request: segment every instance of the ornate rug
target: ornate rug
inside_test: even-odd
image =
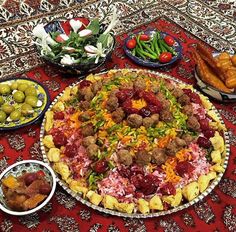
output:
[[[76,78],[68,79],[62,76],[46,65],[42,65],[42,61],[37,57],[35,49],[32,43],[31,34],[32,28],[39,22],[46,22],[55,18],[70,17],[77,15],[84,15],[90,17],[98,16],[102,18],[111,13],[112,6],[115,5],[120,12],[120,23],[116,30],[117,45],[113,55],[113,60],[101,69],[118,68],[135,68],[139,67],[125,57],[122,47],[124,38],[131,32],[149,27],[154,27],[180,37],[184,50],[184,56],[180,63],[171,69],[166,68],[158,71],[162,71],[190,83],[194,83],[192,71],[194,66],[190,56],[190,52],[198,41],[208,45],[209,49],[226,50],[231,52],[236,51],[236,44],[235,1],[197,1],[193,0],[187,1],[178,0],[165,2],[161,1],[118,0],[94,1],[45,0],[31,1],[0,1],[1,6],[0,43],[0,74],[3,79],[23,72],[22,76],[38,80],[48,87],[52,99],[56,96],[68,85],[76,80]],[[231,154],[228,168],[218,187],[208,196],[190,208],[168,216],[144,220],[120,218],[102,214],[83,205],[67,194],[59,187],[53,199],[42,211],[28,216],[20,217],[12,217],[0,212],[0,231],[6,232],[15,231],[39,231],[47,232],[51,231],[74,232],[84,231],[95,232],[121,232],[125,231],[130,232],[163,231],[167,232],[198,231],[215,232],[228,231],[232,232],[236,231],[236,119],[236,104],[225,105],[214,102],[224,119],[230,134]],[[9,133],[0,132],[0,172],[12,163],[25,159],[42,159],[39,143],[39,131],[40,123]],[[35,9],[25,11],[21,9]]]
[[[140,25],[153,20],[158,17],[163,16],[176,23],[186,30],[209,44],[217,50],[225,50],[232,52],[236,50],[236,21],[236,2],[233,0],[220,1],[204,0],[206,1],[194,0],[172,0],[168,1],[154,0],[102,0],[98,1],[90,0],[26,0],[22,1],[14,0],[0,0],[0,78],[13,76],[17,73],[26,71],[43,63],[37,55],[34,44],[32,42],[32,30],[35,25],[39,23],[45,23],[54,19],[61,18],[69,18],[83,15],[90,18],[97,16],[101,19],[110,14],[112,7],[116,6],[119,12],[120,22],[116,29],[116,34],[120,34],[130,30]]]

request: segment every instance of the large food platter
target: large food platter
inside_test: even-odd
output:
[[[60,185],[72,196],[82,203],[92,208],[101,212],[117,216],[127,217],[134,218],[147,218],[156,217],[173,213],[189,207],[194,204],[201,200],[205,197],[217,186],[220,181],[227,166],[230,151],[229,142],[229,136],[227,131],[224,131],[223,134],[225,144],[224,153],[222,156],[222,160],[221,165],[222,171],[218,172],[216,177],[212,180],[206,189],[195,198],[176,207],[169,209],[155,212],[151,211],[149,213],[145,214],[140,213],[136,212],[132,213],[126,213],[113,210],[105,208],[99,205],[100,204],[96,205],[90,202],[87,198],[83,198],[82,194],[78,193],[79,192],[72,191],[68,184],[63,180],[59,174],[57,174],[57,180]],[[167,80],[173,81],[179,85],[183,85],[184,83],[168,75],[163,74],[156,72],[144,70],[130,69],[126,71],[135,72],[139,72],[141,71],[153,76]],[[46,133],[45,128],[45,124],[47,119],[45,115],[42,125],[40,133],[40,141],[43,158],[44,162],[50,163],[47,153],[47,149],[44,144],[43,140]],[[55,105],[63,95],[66,90],[58,95],[54,100],[50,106],[48,111],[52,110]],[[219,120],[220,124],[224,126],[224,122],[218,112],[212,104],[211,108]],[[80,81],[71,85],[70,88],[73,88],[78,85]],[[96,75],[103,76],[107,74],[107,71]],[[112,72],[125,71],[121,70],[113,70]],[[196,90],[192,90],[195,92],[199,94]]]

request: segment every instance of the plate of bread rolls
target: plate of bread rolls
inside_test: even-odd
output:
[[[236,101],[236,54],[234,55],[224,52],[221,53],[217,52],[213,53],[211,52],[203,46],[198,44],[196,48],[192,54],[194,60],[196,64],[195,73],[195,77],[197,81],[197,84],[203,92],[215,99],[225,102],[232,102]]]

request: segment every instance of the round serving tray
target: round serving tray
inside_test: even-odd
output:
[[[116,216],[134,218],[148,218],[157,217],[170,214],[187,208],[201,200],[205,197],[217,186],[221,179],[224,173],[222,172],[217,174],[217,176],[211,183],[206,190],[202,193],[196,198],[189,202],[169,210],[152,213],[146,214],[137,213],[129,214],[103,208],[103,207],[95,205],[86,200],[82,198],[80,194],[76,193],[69,188],[68,184],[61,180],[59,175],[57,173],[56,178],[61,187],[68,193],[82,203],[92,208],[101,212]],[[157,72],[153,71],[138,69],[125,69],[131,71],[141,71],[157,76],[157,78],[163,78],[171,80],[176,82],[180,84],[187,84],[171,76]],[[47,157],[46,151],[42,141],[44,136],[45,130],[44,126],[46,119],[44,116],[40,132],[40,145],[43,156],[43,162],[50,163]],[[226,149],[223,166],[225,172],[227,166],[229,158],[230,150],[229,139],[229,135],[227,131],[223,133],[224,135]],[[58,95],[54,100],[50,106],[48,110],[51,110],[54,104],[57,103],[59,98],[63,95],[64,91]],[[212,108],[215,112],[223,125],[225,124],[219,113],[214,106]],[[69,86],[71,88],[78,84],[81,81],[79,81]],[[108,71],[97,74],[98,75],[106,74]],[[198,91],[194,90],[196,93],[200,94]],[[117,69],[116,71],[121,71],[121,69]]]

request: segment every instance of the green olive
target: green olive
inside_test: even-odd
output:
[[[31,115],[34,111],[33,110],[32,106],[26,103],[24,103],[21,107],[21,113],[25,116]]]
[[[1,110],[0,111],[0,123],[4,123],[6,119],[7,116],[5,112]]]
[[[37,96],[37,91],[34,87],[30,87],[25,90],[25,95],[28,96]]]
[[[21,91],[16,91],[13,95],[14,100],[18,103],[22,103],[24,101],[25,97],[24,93]]]
[[[4,102],[4,99],[1,95],[0,97],[0,104],[1,106]]]
[[[34,96],[26,96],[25,100],[25,104],[26,103],[32,106],[33,107],[37,107],[38,98]]]
[[[19,83],[18,86],[18,90],[23,92],[30,86],[26,83]]]
[[[11,112],[10,117],[13,121],[15,121],[19,120],[21,116],[21,112],[19,110],[15,110]]]
[[[18,84],[15,80],[11,85],[11,87],[10,85],[11,90],[17,90],[18,86]]]
[[[0,93],[4,95],[9,94],[11,91],[10,86],[7,84],[0,84]]]
[[[8,104],[4,104],[2,107],[2,109],[6,114],[10,114],[11,112],[15,110],[15,109],[12,105]]]

